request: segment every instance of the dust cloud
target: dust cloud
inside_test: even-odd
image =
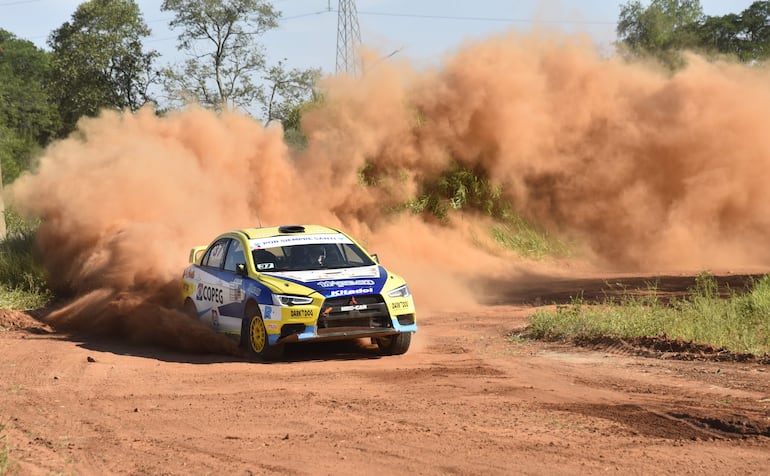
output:
[[[304,116],[303,128],[309,143],[304,150],[290,150],[284,143],[280,126],[265,126],[237,112],[214,113],[194,107],[159,118],[150,108],[134,114],[104,111],[98,118],[83,119],[76,134],[49,147],[35,172],[21,177],[10,189],[15,206],[43,219],[38,240],[55,289],[73,296],[70,303],[50,316],[55,326],[124,336],[137,341],[162,343],[176,348],[228,352],[227,342],[203,334],[177,311],[179,280],[190,247],[208,243],[216,234],[232,228],[293,223],[320,223],[345,229],[411,283],[418,305],[424,309],[471,306],[477,302],[465,283],[479,276],[509,275],[536,269],[556,274],[562,265],[520,259],[489,240],[489,220],[469,212],[453,214],[448,224],[394,210],[456,161],[498,184],[517,212],[587,249],[582,258],[603,269],[642,271],[769,266],[770,209],[764,206],[770,196],[770,136],[765,132],[770,106],[770,77],[766,69],[689,57],[689,67],[673,75],[652,66],[603,58],[585,38],[510,33],[466,45],[435,69],[421,70],[394,60],[371,62],[362,78],[332,77],[323,80],[324,102]],[[368,163],[377,184],[361,185],[359,172]]]

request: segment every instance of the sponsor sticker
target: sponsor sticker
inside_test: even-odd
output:
[[[357,305],[343,306],[339,309],[342,311],[364,310],[367,309],[367,305],[363,304],[364,305]]]
[[[291,309],[290,312],[290,317],[293,318],[306,318],[313,317],[313,311],[310,309]]]
[[[209,286],[199,283],[197,288],[196,297],[197,300],[208,301],[223,304],[223,291],[222,289]]]
[[[248,283],[245,288],[245,292],[248,294],[252,294],[256,296],[260,296],[261,292],[261,289],[257,286],[252,283]]]
[[[249,240],[249,244],[251,249],[276,247],[281,246],[301,244],[345,243],[352,243],[350,239],[340,234],[308,234],[310,235],[290,236],[286,236],[255,239]]]
[[[321,281],[316,284],[324,288],[328,288],[337,287],[337,288],[353,286],[374,286],[375,282],[370,279],[351,279],[347,280],[335,280]]]
[[[390,307],[395,310],[408,308],[411,306],[410,305],[409,301],[405,300],[403,301],[395,301],[390,303]]]
[[[368,294],[373,292],[373,288],[359,288],[355,289],[350,289],[334,290],[330,292],[329,297],[333,297],[358,294]]]
[[[243,296],[242,295],[242,289],[238,286],[232,286],[230,289],[229,297],[231,302],[238,302],[242,301]]]

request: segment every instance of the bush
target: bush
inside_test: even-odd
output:
[[[42,307],[51,298],[51,294],[47,287],[47,273],[35,251],[35,236],[37,223],[30,223],[24,220],[11,209],[6,209],[7,238],[0,242],[0,307],[15,309],[30,309]]]
[[[506,219],[512,216],[512,208],[510,203],[502,197],[502,188],[494,185],[479,171],[472,170],[456,163],[434,180],[426,181],[422,186],[422,190],[419,196],[405,203],[403,207],[415,213],[428,213],[442,220],[447,220],[450,210],[469,209],[477,211],[493,218]]]

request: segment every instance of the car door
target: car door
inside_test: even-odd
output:
[[[223,297],[223,302],[219,309],[219,330],[228,333],[240,333],[241,329],[242,319],[244,312],[244,302],[245,294],[243,290],[243,285],[244,277],[238,273],[238,265],[246,265],[245,248],[244,243],[238,239],[231,239],[225,256],[222,274],[222,283],[225,293]]]
[[[219,327],[219,308],[224,305],[225,293],[223,278],[223,268],[226,252],[231,239],[227,238],[221,238],[215,242],[207,249],[201,262],[200,275],[195,294],[196,304],[203,322],[218,330]]]

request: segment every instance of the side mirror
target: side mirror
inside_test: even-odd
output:
[[[236,265],[236,273],[240,276],[246,277],[248,276],[248,272],[247,272],[245,263],[240,263]]]
[[[370,255],[373,260],[378,264],[380,263],[378,255],[375,253]]]

